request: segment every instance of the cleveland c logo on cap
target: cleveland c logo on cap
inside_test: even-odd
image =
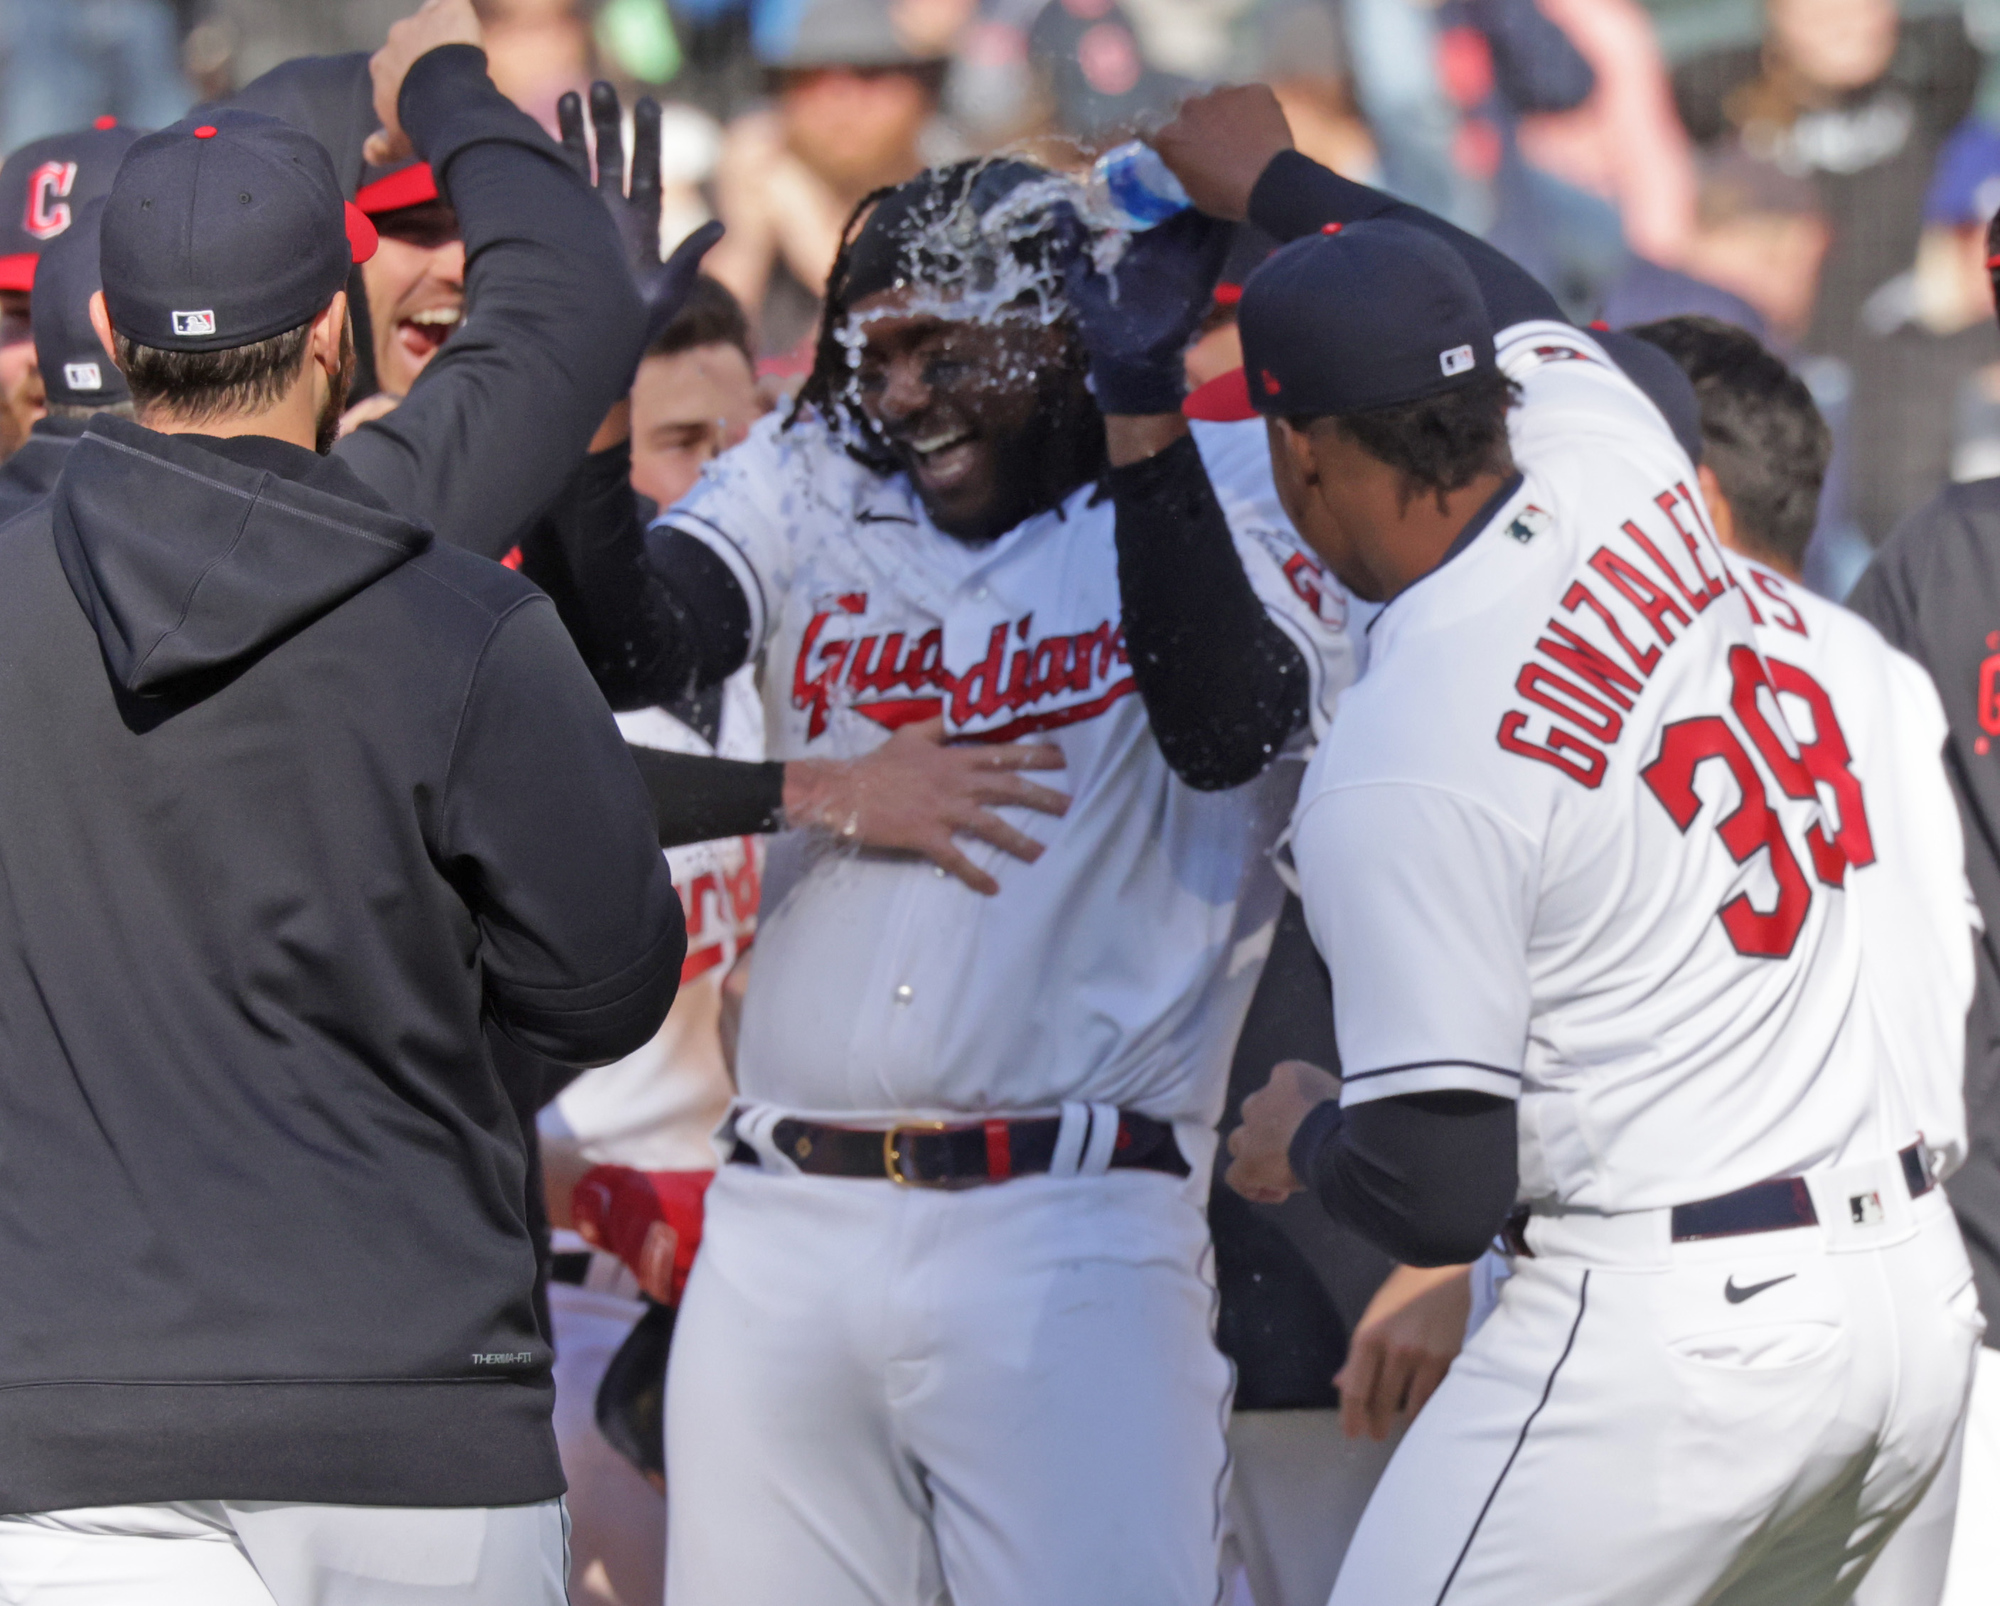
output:
[[[26,209],[23,226],[27,233],[38,240],[48,240],[66,231],[72,220],[72,210],[64,198],[70,194],[77,174],[77,163],[50,161],[36,168],[29,178]]]
[[[172,313],[174,334],[184,336],[211,335],[216,332],[215,316],[212,310],[176,311]]]

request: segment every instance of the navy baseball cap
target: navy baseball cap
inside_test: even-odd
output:
[[[1408,402],[1465,386],[1496,367],[1491,321],[1473,274],[1453,249],[1426,231],[1392,220],[1368,220],[1328,229],[1281,247],[1249,277],[1238,309],[1249,400],[1260,414],[1291,417],[1346,415]]]
[[[123,376],[105,352],[89,319],[89,302],[99,287],[99,233],[105,198],[100,197],[78,210],[73,226],[49,244],[41,258],[31,310],[34,344],[48,402],[55,405],[108,406],[131,400]]]
[[[17,149],[0,168],[0,291],[31,291],[38,259],[44,247],[70,229],[81,207],[108,192],[124,155],[141,136],[106,116],[89,128],[38,139]]]
[[[268,338],[313,320],[346,284],[351,267],[373,256],[376,232],[365,216],[345,199],[327,152],[312,136],[271,116],[232,109],[210,111],[207,122],[184,121],[135,143],[112,184],[101,226],[101,272],[110,320],[121,335],[152,348],[191,352],[225,350]]]

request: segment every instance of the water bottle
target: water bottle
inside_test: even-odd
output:
[[[1096,160],[1086,184],[1087,208],[1092,221],[1102,226],[1136,233],[1154,227],[1191,206],[1192,202],[1178,180],[1152,147],[1136,139],[1109,151]]]

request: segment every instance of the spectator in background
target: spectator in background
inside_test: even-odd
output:
[[[1675,71],[1674,92],[1683,120],[1697,142],[1711,146],[1739,140],[1750,153],[1815,182],[1831,233],[1808,326],[1801,337],[1805,349],[1853,361],[1865,334],[1860,325],[1861,306],[1878,287],[1910,266],[1921,225],[1923,194],[1941,145],[1969,110],[1981,65],[1956,10],[1899,20],[1892,0],[1769,0],[1763,42],[1692,59]]]
[[[906,181],[924,166],[947,63],[942,56],[918,56],[897,35],[881,0],[818,0],[805,15],[789,50],[772,68],[773,106],[738,118],[727,129],[715,178],[717,209],[729,232],[708,258],[708,271],[749,310],[760,353],[786,353],[812,336],[821,293],[846,221],[860,200],[877,188]]]
[[[1529,0],[1440,0],[1438,66],[1446,89],[1463,113],[1454,154],[1464,173],[1491,186],[1493,214],[1481,233],[1541,280],[1573,313],[1585,313],[1623,264],[1624,251],[1616,212],[1600,200],[1527,164],[1518,145],[1518,123],[1524,113],[1569,111],[1583,104],[1596,87],[1593,70],[1566,35]]]
[[[1705,314],[1736,324],[1788,351],[1797,345],[1811,316],[1819,267],[1827,247],[1827,231],[1814,185],[1733,148],[1702,158],[1693,227],[1682,249],[1678,270],[1637,257],[1606,296],[1603,318],[1615,328],[1685,314]]]
[[[1851,513],[1870,544],[1880,544],[1899,520],[1932,497],[1949,479],[1979,478],[1977,441],[1994,433],[1995,385],[2000,348],[1984,246],[1985,224],[2000,206],[2000,129],[1969,122],[1947,144],[1922,204],[1923,225],[1906,268],[1886,282],[1863,304],[1856,384],[1850,397]],[[1963,472],[1953,472],[1960,443],[1969,446]]]
[[[593,75],[592,41],[576,0],[480,0],[490,75],[501,92],[553,133],[556,127],[555,106],[562,93],[583,90]]]
[[[106,113],[140,128],[165,126],[186,112],[193,98],[180,72],[175,16],[164,0],[0,0],[0,150],[11,151],[26,142],[67,129],[92,116]]]
[[[1028,52],[1054,133],[1082,144],[1082,155],[1116,144],[1145,119],[1165,116],[1190,85],[1149,65],[1131,17],[1116,0],[1050,0],[1037,15],[1028,36]],[[1058,168],[1078,166],[1078,149],[1058,147],[1036,153]]]
[[[1562,30],[1588,64],[1597,84],[1586,100],[1570,111],[1535,113],[1521,120],[1521,152],[1532,166],[1616,205],[1627,246],[1639,257],[1670,266],[1678,262],[1694,225],[1697,180],[1691,144],[1674,108],[1670,82],[1651,19],[1637,0],[1539,0],[1539,9]]]
[[[740,305],[718,282],[705,276],[697,280],[679,314],[650,347],[640,365],[632,387],[632,486],[660,508],[670,507],[691,489],[705,463],[742,440],[763,409],[758,396],[747,321]]]
[[[1336,10],[1319,0],[1279,0],[1258,15],[1261,59],[1256,77],[1272,85],[1299,151],[1357,182],[1379,185],[1382,180],[1382,166],[1373,136],[1356,111],[1345,42]]]

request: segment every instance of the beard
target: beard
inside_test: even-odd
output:
[[[329,455],[339,437],[339,428],[356,372],[357,360],[352,318],[343,321],[339,371],[329,379],[328,390],[316,421],[315,451],[322,456]]]

